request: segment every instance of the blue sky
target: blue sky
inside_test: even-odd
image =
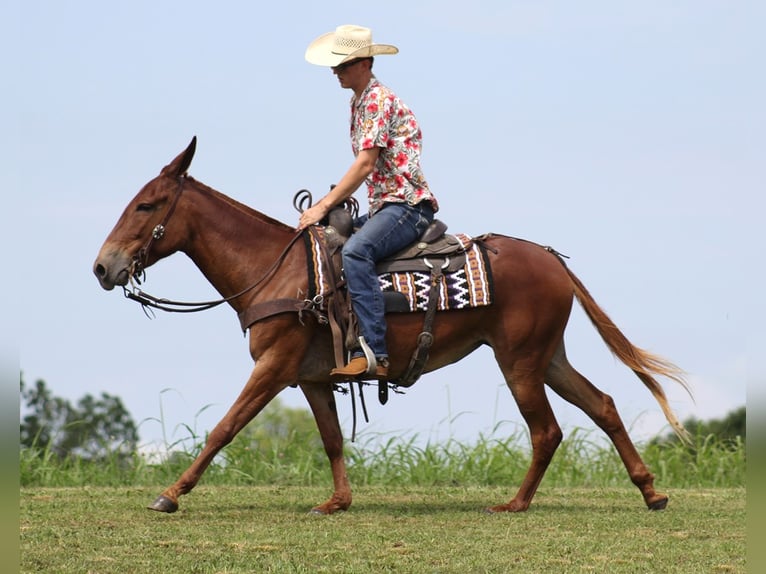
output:
[[[492,231],[548,244],[571,257],[568,263],[633,343],[670,358],[688,372],[696,402],[669,381],[665,387],[680,417],[716,418],[745,403],[747,385],[764,381],[763,353],[763,237],[766,100],[762,3],[734,1],[566,2],[562,1],[386,2],[386,9],[364,2],[276,3],[266,11],[252,2],[12,2],[1,40],[6,56],[3,156],[3,232],[6,253],[4,323],[3,348],[16,352],[27,383],[43,378],[55,394],[72,399],[105,391],[122,397],[147,444],[210,430],[238,394],[252,366],[234,312],[223,308],[187,316],[161,314],[151,321],[118,291],[101,291],[90,265],[126,203],[196,135],[199,140],[192,176],[285,223],[297,223],[291,196],[303,187],[319,195],[341,176],[352,160],[347,134],[347,93],[328,70],[305,63],[303,54],[310,40],[346,22],[370,26],[376,41],[398,45],[400,54],[377,58],[374,72],[414,109],[424,132],[423,168],[452,231],[476,235]],[[382,407],[368,394],[371,423],[361,430],[387,437],[470,440],[497,427],[511,432],[524,424],[487,349],[424,378],[413,388]],[[657,404],[630,371],[616,363],[577,307],[566,336],[571,363],[614,399],[635,439],[667,430]],[[179,254],[148,269],[147,292],[174,299],[206,300],[216,294],[188,259]],[[595,427],[577,409],[552,397],[557,416],[564,429]],[[289,389],[280,396],[290,406],[304,406],[301,392]],[[339,398],[343,428],[350,434],[350,405]]]

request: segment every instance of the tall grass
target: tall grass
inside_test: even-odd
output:
[[[353,484],[414,486],[433,485],[517,485],[526,473],[531,457],[527,433],[520,430],[508,436],[480,435],[473,444],[451,440],[419,446],[417,435],[404,439],[360,434],[360,441],[347,447],[346,455],[349,477]],[[20,453],[20,478],[22,486],[151,486],[172,483],[185,470],[202,447],[204,439],[195,435],[190,440],[174,442],[175,449],[157,461],[137,453],[130,457],[90,461],[78,458],[59,459],[49,451],[34,448],[22,449]],[[203,483],[227,485],[327,485],[331,480],[329,466],[323,450],[316,441],[295,440],[288,436],[274,442],[266,452],[251,449],[246,442],[233,442],[216,459],[203,477]],[[661,487],[736,487],[745,485],[745,443],[741,441],[723,443],[712,436],[697,437],[692,448],[679,444],[639,444],[638,449]],[[589,431],[575,428],[561,444],[546,474],[543,485],[572,487],[621,486],[630,484],[626,471],[612,446],[592,440]]]

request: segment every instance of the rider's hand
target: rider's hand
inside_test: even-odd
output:
[[[305,210],[301,213],[297,229],[301,231],[323,219],[328,212],[328,210],[321,201],[315,205]]]

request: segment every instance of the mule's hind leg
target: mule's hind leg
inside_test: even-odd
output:
[[[640,490],[649,509],[658,510],[665,508],[668,500],[668,496],[656,492],[653,485],[654,477],[647,468],[636,449],[627,432],[611,397],[598,389],[588,380],[573,368],[567,359],[563,341],[554,355],[545,376],[545,381],[557,394],[583,411],[607,434],[617,450],[627,470],[631,480]]]
[[[352,499],[351,490],[347,475],[343,453],[343,439],[338,419],[332,386],[323,384],[301,384],[300,387],[307,399],[314,415],[326,453],[330,462],[334,485],[334,493],[329,500],[313,508],[312,512],[319,514],[331,514],[340,510],[346,510],[350,507]]]
[[[562,439],[562,433],[546,396],[542,373],[536,373],[537,369],[517,364],[513,368],[504,365],[500,357],[496,354],[505,378],[523,417],[529,428],[532,448],[532,460],[529,468],[515,497],[508,503],[487,508],[487,512],[519,512],[527,510],[535,493],[556,450]]]

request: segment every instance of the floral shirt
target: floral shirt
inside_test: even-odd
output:
[[[406,202],[413,206],[423,200],[429,200],[433,205],[434,211],[438,211],[438,203],[430,191],[420,166],[422,134],[414,114],[391,90],[383,85],[373,76],[359,99],[351,98],[351,137],[352,149],[355,156],[362,150],[378,147],[380,151],[374,170],[366,180],[368,190],[369,212],[371,216],[382,207],[385,202]]]

